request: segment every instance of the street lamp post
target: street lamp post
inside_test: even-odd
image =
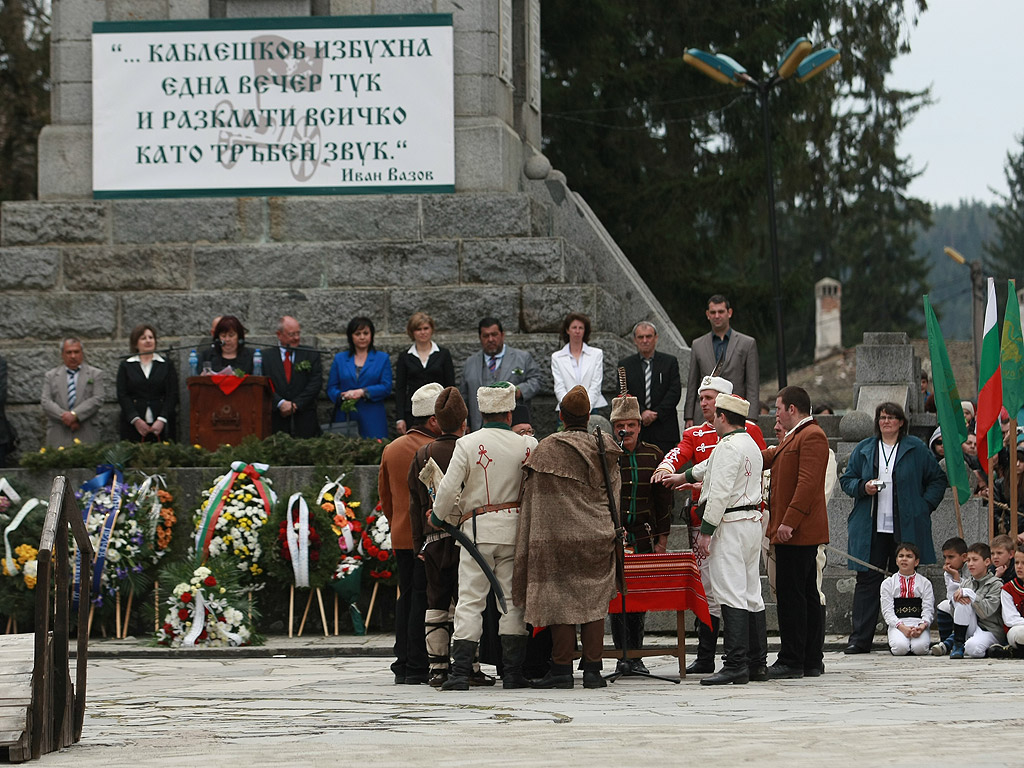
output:
[[[775,309],[776,352],[779,388],[787,387],[787,372],[782,312],[782,297],[777,235],[777,225],[774,187],[769,96],[772,89],[795,74],[798,82],[806,82],[837,61],[840,55],[837,49],[826,47],[812,53],[812,45],[805,36],[794,41],[780,59],[773,73],[767,78],[759,81],[750,76],[742,65],[726,55],[708,53],[695,48],[687,49],[683,61],[720,83],[749,88],[757,93],[762,114],[769,221],[770,251]]]

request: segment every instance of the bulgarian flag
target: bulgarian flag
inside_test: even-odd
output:
[[[1002,434],[999,424],[999,416],[1002,405],[1002,387],[1000,365],[1000,341],[997,326],[997,309],[994,279],[990,277],[988,281],[988,296],[985,315],[981,360],[979,369],[978,404],[976,419],[976,430],[979,462],[984,472],[989,475],[989,457],[997,455],[1002,447]]]

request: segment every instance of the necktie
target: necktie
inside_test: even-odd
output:
[[[286,350],[284,362],[284,370],[285,374],[286,382],[290,383],[291,378],[292,374],[292,360],[291,358],[292,354],[292,350]]]
[[[74,408],[76,401],[76,371],[71,369],[67,369],[68,379],[68,410],[72,410]]]
[[[497,355],[490,357],[488,364],[488,368],[490,372],[495,372],[497,365]]]
[[[650,410],[651,408],[651,394],[652,372],[652,361],[649,359],[644,359],[644,371],[645,393],[645,409]]]

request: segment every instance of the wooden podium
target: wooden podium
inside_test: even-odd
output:
[[[223,444],[238,445],[247,435],[254,435],[262,439],[271,434],[272,401],[270,380],[266,377],[249,375],[245,377],[231,394],[225,394],[211,376],[188,377],[187,382],[190,398],[190,442],[213,452]]]

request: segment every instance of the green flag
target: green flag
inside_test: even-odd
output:
[[[1011,279],[1008,283],[1008,295],[1004,320],[1000,354],[1001,360],[1003,403],[1011,417],[1015,417],[1024,405],[1024,337],[1022,337],[1021,310],[1016,291],[1015,281]]]
[[[931,361],[935,403],[940,428],[942,432],[947,475],[950,486],[955,489],[960,503],[964,503],[970,496],[968,476],[963,454],[962,443],[967,439],[967,429],[959,395],[939,325],[927,295],[924,295],[924,306],[928,335],[929,356]]]

